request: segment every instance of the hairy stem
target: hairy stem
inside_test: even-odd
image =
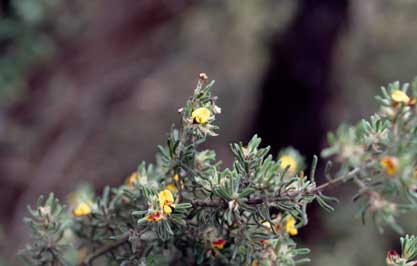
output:
[[[91,266],[91,264],[95,259],[104,254],[122,245],[128,241],[129,237],[128,235],[120,239],[109,244],[105,245],[98,249],[94,252],[87,256],[79,266]]]
[[[247,201],[246,204],[251,205],[257,205],[262,204],[267,201],[285,201],[294,199],[300,196],[315,195],[333,186],[345,181],[354,176],[359,172],[359,168],[355,168],[349,172],[345,175],[335,178],[321,185],[316,187],[309,190],[301,190],[294,192],[289,192],[281,193],[277,196],[269,198],[252,198]],[[220,200],[195,200],[190,203],[195,207],[220,207],[227,208],[228,206],[227,202]]]

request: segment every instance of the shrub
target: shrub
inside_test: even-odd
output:
[[[333,211],[332,202],[337,199],[324,195],[325,189],[338,184],[352,184],[357,186],[357,192],[353,197],[364,222],[369,215],[381,231],[386,224],[401,234],[402,230],[396,219],[400,214],[416,208],[417,168],[417,82],[401,85],[397,82],[389,85],[377,99],[381,105],[379,112],[355,126],[342,125],[335,134],[329,134],[329,147],[322,151],[322,157],[334,156],[338,169],[333,169],[330,161],[324,168],[325,183],[317,184],[315,177],[318,159],[315,155],[309,166],[309,174],[305,173],[304,160],[298,152],[291,148],[282,149],[277,159],[268,154],[269,148],[260,146],[261,140],[256,134],[247,145],[236,143],[229,145],[235,160],[230,168],[222,169],[213,150],[200,150],[200,146],[209,136],[216,136],[215,116],[222,112],[210,92],[214,82],[208,83],[206,74],[200,74],[194,94],[178,112],[181,116],[180,127],[171,129],[165,145],[158,147],[155,164],[140,163],[136,171],[119,187],[106,187],[101,196],[94,196],[87,188],[74,193],[69,207],[64,206],[51,194],[45,203],[41,197],[35,210],[29,209],[31,217],[24,220],[32,230],[34,241],[21,251],[21,258],[29,265],[284,265],[297,265],[310,261],[306,256],[308,249],[297,247],[293,239],[299,229],[308,223],[307,206],[315,200],[325,211]],[[417,241],[414,236],[401,237],[402,255],[390,250],[386,259],[388,265],[415,265],[414,258],[417,254]]]

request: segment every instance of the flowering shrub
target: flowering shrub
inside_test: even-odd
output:
[[[35,210],[29,209],[31,216],[24,221],[32,228],[34,240],[20,254],[23,261],[30,265],[250,265],[282,265],[287,266],[306,263],[310,260],[305,257],[309,250],[297,247],[293,237],[297,235],[300,228],[308,224],[307,205],[315,201],[328,212],[333,210],[331,202],[337,200],[324,195],[324,190],[334,185],[351,183],[357,186],[357,192],[353,197],[364,220],[370,215],[381,232],[386,224],[402,234],[402,229],[396,220],[399,215],[417,206],[417,120],[416,112],[417,82],[401,85],[395,82],[382,90],[382,95],[377,98],[381,105],[379,112],[355,126],[342,125],[335,134],[329,134],[329,147],[322,152],[323,157],[333,156],[340,166],[333,171],[331,162],[327,163],[324,172],[327,181],[318,185],[315,176],[318,157],[312,158],[307,176],[303,157],[293,148],[283,149],[276,160],[268,154],[269,148],[260,146],[261,140],[255,135],[247,145],[236,143],[230,145],[235,160],[230,168],[222,169],[213,150],[200,150],[199,146],[210,136],[216,136],[215,116],[222,112],[210,92],[214,82],[207,83],[207,75],[201,74],[193,95],[179,111],[181,118],[180,129],[173,128],[170,132],[166,144],[158,147],[155,164],[140,164],[121,186],[112,188],[106,187],[101,196],[97,196],[85,189],[72,194],[69,207],[62,206],[52,193],[45,202],[41,197]],[[415,237],[401,237],[402,255],[390,250],[386,259],[388,265],[416,265],[413,260],[417,254],[417,241]]]

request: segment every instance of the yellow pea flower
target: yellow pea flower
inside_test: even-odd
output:
[[[176,186],[177,185],[170,183],[172,184],[168,184],[166,187],[166,189],[172,191],[173,192],[177,192],[178,190]]]
[[[211,114],[210,110],[204,107],[202,107],[197,109],[192,112],[192,117],[195,122],[199,124],[203,124],[207,123],[208,119],[210,118]]]
[[[295,226],[296,221],[293,217],[289,217],[286,222],[286,226],[285,226],[287,233],[288,233],[292,236],[294,236],[298,234],[298,231],[296,227]]]
[[[398,161],[395,157],[389,156],[385,156],[385,157],[381,159],[380,164],[388,175],[392,176],[397,172],[398,168]]]
[[[85,216],[91,214],[92,210],[90,206],[87,203],[83,202],[79,204],[78,205],[72,212],[74,216],[78,217]]]
[[[166,189],[159,193],[159,202],[161,210],[166,214],[171,214],[173,210],[174,207],[175,209],[174,199],[172,194],[170,190]]]
[[[163,217],[161,213],[159,212],[154,212],[150,214],[145,217],[145,220],[152,222],[159,222],[162,218]]]
[[[289,155],[284,155],[279,158],[279,159],[281,162],[280,168],[283,170],[289,165],[288,173],[291,174],[295,172],[297,168],[297,163],[294,157],[293,157]]]
[[[410,99],[407,95],[407,94],[400,90],[395,90],[391,95],[392,100],[398,103],[402,103],[400,102],[407,104],[410,100]]]
[[[127,179],[127,184],[131,187],[133,187],[135,182],[138,182],[139,180],[139,175],[137,171],[133,172]]]

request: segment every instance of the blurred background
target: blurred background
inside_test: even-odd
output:
[[[164,142],[168,128],[180,118],[176,111],[193,91],[198,74],[204,72],[217,81],[214,92],[223,111],[219,119],[220,136],[210,139],[208,146],[213,147],[226,167],[232,160],[227,143],[240,140],[246,141],[257,132],[276,154],[282,148],[290,145],[300,150],[308,161],[324,147],[326,132],[334,129],[341,121],[354,122],[375,112],[377,107],[373,99],[380,86],[395,80],[410,81],[417,73],[417,0],[240,0],[232,1],[210,0],[199,1],[185,0],[0,0],[0,188],[0,265],[12,265],[15,261],[14,251],[23,246],[27,236],[22,221],[28,204],[34,204],[39,194],[53,191],[63,200],[83,182],[93,183],[99,192],[106,184],[117,185],[123,182],[142,160],[153,162],[156,145]],[[310,210],[310,224],[299,233],[297,242],[312,249],[312,266],[384,265],[386,250],[399,244],[398,236],[389,230],[381,236],[371,223],[364,226],[355,216],[355,209],[349,198],[349,189],[339,189],[330,192],[342,199],[334,214],[328,214],[314,206]],[[407,233],[415,233],[415,213],[402,221]]]

